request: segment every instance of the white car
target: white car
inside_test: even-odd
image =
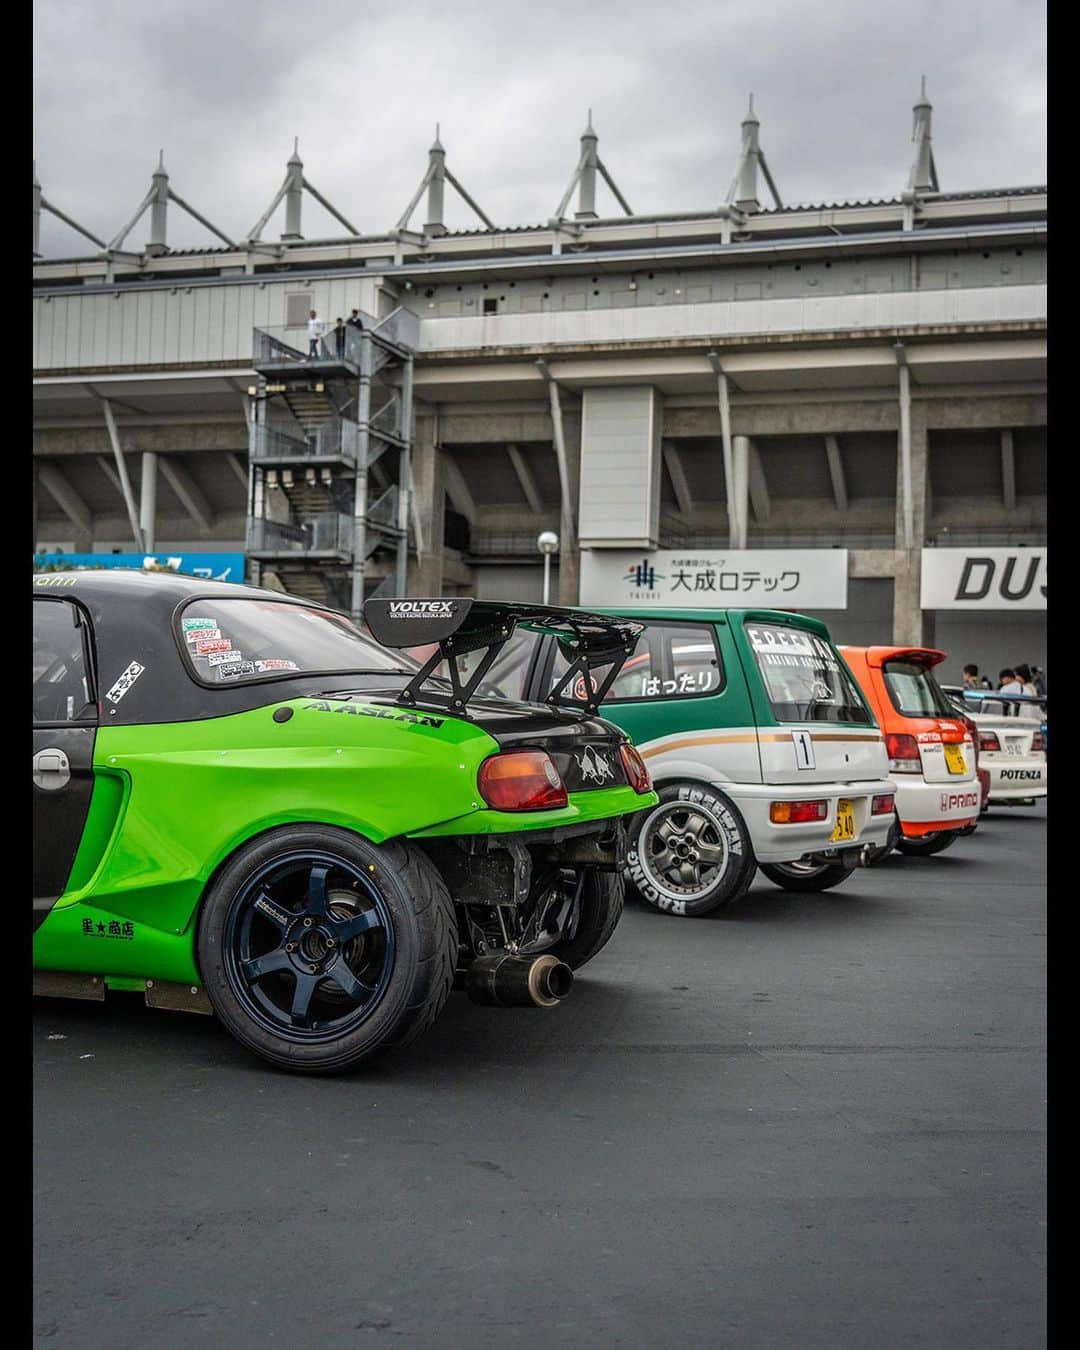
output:
[[[949,686],[946,691],[976,723],[979,736],[979,766],[988,770],[990,781],[988,802],[991,806],[1030,805],[1047,795],[1047,759],[1042,723],[1046,700]]]

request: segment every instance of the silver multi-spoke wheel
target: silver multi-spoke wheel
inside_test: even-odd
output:
[[[627,875],[642,898],[661,911],[687,917],[702,916],[739,899],[751,884],[756,865],[747,830],[734,803],[710,785],[694,783],[669,783],[658,786],[659,805],[635,817],[627,863]]]
[[[641,838],[642,863],[656,887],[680,899],[693,898],[710,888],[728,864],[729,850],[723,824],[705,805],[676,801],[661,804],[646,821]]]

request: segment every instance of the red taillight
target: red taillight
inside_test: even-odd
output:
[[[652,786],[649,771],[638,751],[632,745],[623,744],[620,749],[620,756],[628,781],[637,793],[645,793],[650,791]]]
[[[567,793],[556,766],[547,753],[541,750],[519,750],[496,754],[482,763],[478,776],[478,790],[488,806],[505,811],[530,811],[565,807],[568,803]]]
[[[915,737],[909,734],[897,733],[888,733],[885,739],[890,771],[916,773],[921,772],[921,759],[918,743]]]
[[[774,802],[770,804],[770,820],[774,823],[799,823],[814,822],[826,819],[828,814],[828,803],[820,800],[789,802]]]
[[[980,751],[987,752],[1000,752],[1001,748],[1000,742],[997,734],[991,731],[980,731],[978,734],[978,747]]]
[[[1043,735],[1041,731],[1033,733],[1031,744],[1031,750],[1034,752],[1042,752],[1045,748],[1045,744]]]
[[[882,794],[873,796],[871,807],[871,815],[893,814],[894,810],[895,797],[891,794]]]

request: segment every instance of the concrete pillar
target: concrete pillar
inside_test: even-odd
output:
[[[564,408],[562,417],[566,465],[569,482],[571,510],[571,519],[560,518],[560,549],[558,579],[558,605],[573,606],[579,604],[580,586],[580,548],[578,544],[578,521],[575,509],[580,499],[581,437],[582,418],[579,411],[570,412]]]
[[[732,482],[731,487],[737,533],[730,544],[733,549],[745,549],[747,545],[749,510],[749,467],[750,441],[748,437],[743,435],[737,435],[732,438],[733,461]]]
[[[910,404],[907,418],[910,468],[910,541],[906,537],[906,526],[903,490],[904,466],[898,454],[896,521],[895,528],[898,559],[894,582],[893,642],[922,646],[927,640],[923,614],[920,603],[921,557],[925,534],[929,479],[928,440],[925,405],[917,402]]]
[[[445,488],[442,466],[442,453],[438,446],[438,414],[417,415],[412,446],[412,465],[416,514],[420,532],[417,560],[410,560],[408,593],[415,596],[428,597],[442,595],[444,579],[443,539],[445,522]]]
[[[149,553],[154,553],[156,546],[156,497],[157,475],[157,456],[155,452],[143,452],[140,489],[139,520],[145,550]]]

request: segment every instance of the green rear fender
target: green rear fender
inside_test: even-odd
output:
[[[499,747],[489,735],[468,722],[332,700],[301,699],[228,717],[183,723],[101,728],[95,747],[95,769],[104,775],[122,776],[129,784],[120,827],[95,874],[78,890],[69,889],[56,908],[85,901],[172,933],[182,933],[190,923],[206,883],[221,863],[246,841],[274,827],[297,822],[318,822],[353,829],[373,842],[425,830],[480,809],[475,780],[480,762]],[[291,709],[288,720],[275,720],[276,709]]]

